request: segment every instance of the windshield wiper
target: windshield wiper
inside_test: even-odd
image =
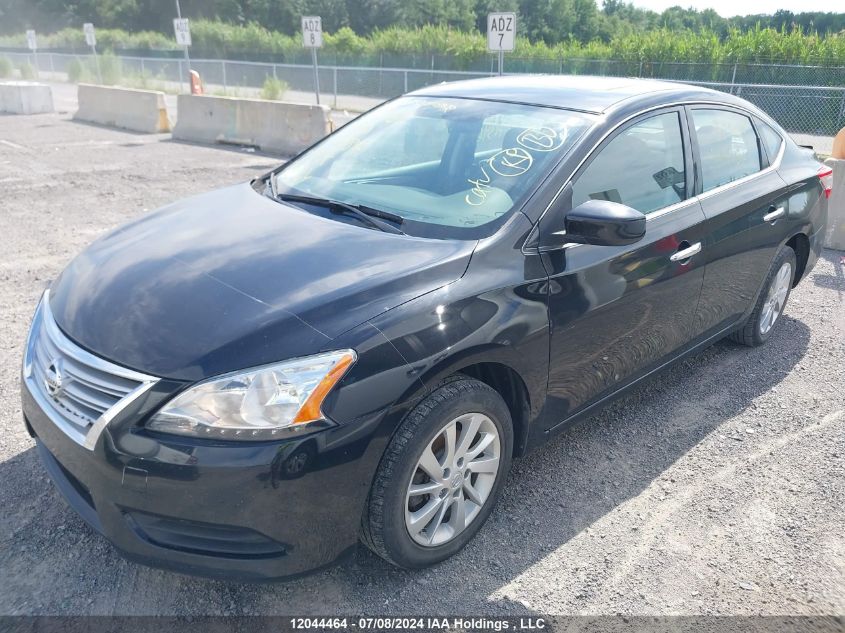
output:
[[[282,193],[275,196],[278,200],[308,204],[324,207],[335,213],[345,213],[353,216],[370,226],[389,233],[404,235],[403,231],[384,220],[388,220],[397,224],[402,224],[404,218],[395,214],[361,205],[355,205],[324,198]]]

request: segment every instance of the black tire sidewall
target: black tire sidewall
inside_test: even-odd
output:
[[[462,389],[461,396],[437,402],[426,414],[407,420],[415,425],[413,439],[401,450],[384,491],[384,509],[382,537],[384,546],[393,561],[403,567],[418,568],[435,564],[457,553],[470,541],[489,517],[509,472],[513,445],[513,431],[509,410],[499,394],[483,383],[471,379],[460,383],[470,383],[473,387],[468,390]],[[491,419],[499,431],[501,455],[496,482],[479,514],[469,527],[451,541],[440,546],[427,548],[415,543],[407,531],[404,515],[407,489],[422,450],[428,445],[447,422],[463,414],[472,412],[483,413]],[[457,385],[453,383],[443,388],[454,389]]]

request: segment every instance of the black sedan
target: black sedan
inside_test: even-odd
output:
[[[171,204],[96,241],[55,280],[37,307],[25,353],[22,392],[25,423],[54,482],[82,517],[132,559],[189,573],[259,579],[291,576],[331,563],[362,541],[385,560],[410,569],[430,565],[455,554],[481,529],[504,485],[512,461],[672,362],[727,336],[747,345],[761,345],[773,334],[792,288],[814,267],[822,246],[831,177],[810,151],[798,147],[769,116],[737,97],[681,84],[587,77],[510,77],[436,85],[390,101],[344,127],[262,179]]]

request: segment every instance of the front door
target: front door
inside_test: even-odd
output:
[[[552,427],[655,367],[691,340],[704,269],[699,253],[704,239],[704,215],[698,201],[687,194],[692,190],[691,159],[682,109],[672,108],[636,119],[607,139],[579,171],[561,195],[571,197],[571,209],[590,199],[605,199],[625,204],[647,215],[646,237],[633,245],[616,247],[572,244],[543,256],[550,276],[549,303],[551,330],[547,427]]]

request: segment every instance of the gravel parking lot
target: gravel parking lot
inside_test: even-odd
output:
[[[792,296],[785,315],[767,346],[753,350],[723,342],[688,360],[515,464],[502,500],[481,533],[460,555],[433,569],[411,573],[391,568],[362,547],[342,566],[287,583],[247,585],[208,581],[143,567],[125,561],[65,505],[47,479],[21,421],[17,384],[22,347],[32,310],[45,284],[84,246],[107,230],[178,197],[251,178],[279,161],[251,152],[171,142],[170,137],[137,135],[71,122],[67,115],[0,116],[0,237],[0,405],[0,614],[330,614],[429,613],[452,614],[845,614],[845,279],[839,253],[829,252]]]

